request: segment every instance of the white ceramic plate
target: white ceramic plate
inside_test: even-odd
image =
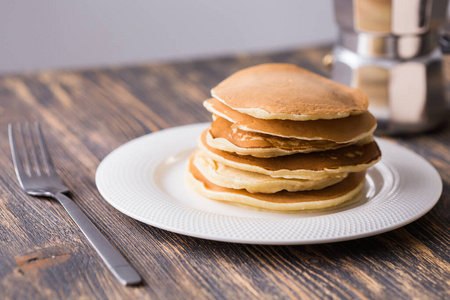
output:
[[[425,159],[405,148],[381,139],[376,139],[382,151],[382,160],[368,170],[364,195],[357,201],[347,206],[324,211],[291,213],[279,213],[247,209],[228,204],[207,199],[190,190],[185,181],[187,162],[189,156],[196,147],[198,137],[208,124],[203,123],[169,129],[147,135],[128,142],[110,153],[99,165],[96,175],[97,186],[102,196],[114,207],[123,213],[137,220],[159,228],[186,235],[220,241],[259,244],[311,244],[342,241],[371,236],[401,227],[421,217],[435,205],[442,193],[442,181],[437,171]]]

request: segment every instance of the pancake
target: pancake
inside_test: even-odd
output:
[[[192,188],[200,194],[208,198],[232,203],[264,209],[279,211],[293,211],[321,209],[333,207],[356,198],[359,196],[363,188],[365,180],[365,172],[353,173],[339,183],[330,186],[319,190],[294,192],[282,191],[274,193],[251,193],[243,189],[232,189],[220,186],[213,183],[204,177],[198,170],[192,162],[192,156],[189,162],[188,183]]]
[[[298,139],[283,138],[254,132],[245,131],[232,127],[232,123],[223,118],[215,116],[214,120],[207,134],[206,139],[208,145],[217,149],[236,153],[242,155],[251,155],[257,157],[274,157],[299,153],[306,153],[340,148],[350,145],[350,143],[340,144],[325,140],[315,140],[311,141]],[[361,143],[367,143],[371,141],[372,137],[370,136]]]
[[[343,118],[353,114],[363,113],[368,108],[368,99],[361,91],[335,82],[293,65],[289,64],[280,64],[270,63],[256,66],[241,70],[224,80],[211,90],[212,96],[233,109],[260,119],[277,119],[302,121],[309,120]]]
[[[337,143],[352,143],[372,136],[377,126],[376,119],[370,112],[366,111],[360,114],[338,119],[326,120],[303,121],[279,120],[267,120],[255,118],[232,109],[216,99],[212,98],[203,102],[204,107],[212,113],[228,120],[233,123],[232,127],[245,131],[256,132],[287,138],[296,138],[306,140],[328,140]]]
[[[273,177],[278,177],[304,179],[320,179],[332,177],[342,177],[345,173],[352,172],[358,172],[366,169],[377,162],[381,156],[380,150],[374,141],[366,144],[357,144],[337,149],[318,152],[302,153],[271,158],[259,158],[248,155],[241,155],[216,149],[206,143],[207,128],[201,135],[199,141],[199,146],[208,156],[217,161],[231,167],[248,171],[264,174]]]
[[[339,182],[345,178],[328,178],[316,180],[289,179],[279,178],[274,178],[267,175],[236,169],[217,162],[210,158],[202,151],[197,150],[193,155],[193,164],[202,175],[209,181],[219,186],[235,189],[244,189],[251,193],[274,193],[282,190],[286,190],[291,192],[300,191],[321,189]]]

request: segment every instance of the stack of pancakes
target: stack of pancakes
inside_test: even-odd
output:
[[[258,208],[281,211],[292,211],[324,208],[338,205],[357,197],[363,189],[366,169],[376,163],[382,156],[373,138],[376,122],[375,118],[367,111],[368,101],[364,94],[358,90],[339,84],[293,65],[285,64],[264,64],[239,71],[223,81],[211,91],[213,98],[204,101],[205,108],[213,114],[213,121],[210,127],[203,132],[199,140],[199,147],[189,160],[188,180],[191,186],[199,193],[209,198]]]

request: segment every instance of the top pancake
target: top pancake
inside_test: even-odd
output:
[[[241,70],[224,80],[211,90],[211,95],[233,109],[260,119],[309,120],[342,118],[354,114],[360,114],[368,108],[368,99],[361,91],[337,83],[291,64],[277,64],[273,63],[260,65]]]

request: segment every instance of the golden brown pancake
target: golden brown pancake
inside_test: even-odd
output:
[[[200,173],[211,182],[217,185],[224,187],[236,189],[245,189],[252,193],[274,193],[282,190],[286,190],[292,192],[298,191],[315,190],[324,188],[342,181],[346,177],[338,178],[328,178],[316,180],[274,178],[263,174],[236,169],[225,165],[215,161],[209,157],[201,150],[197,150],[193,155],[193,163]]]
[[[230,152],[234,152],[241,155],[251,155],[257,157],[274,157],[299,153],[306,153],[340,148],[350,145],[350,143],[343,143],[339,144],[326,140],[304,140],[300,139],[284,138],[255,132],[245,131],[232,127],[232,123],[223,118],[215,116],[214,121],[211,125],[206,137],[207,144],[214,148]],[[372,137],[370,136],[361,142],[367,143],[371,141]]]
[[[206,142],[207,129],[201,135],[199,141],[199,146],[210,157],[216,161],[235,168],[268,175],[274,177],[294,178],[303,179],[316,179],[332,177],[342,177],[344,173],[353,172],[358,172],[366,169],[377,162],[381,156],[380,150],[374,141],[366,144],[357,144],[337,149],[318,152],[302,153],[284,156],[269,158],[259,158],[248,155],[241,155],[216,149],[210,146]]]
[[[348,143],[357,141],[371,136],[376,128],[376,119],[370,112],[366,111],[360,114],[338,119],[326,120],[301,121],[281,120],[267,120],[255,118],[232,109],[216,99],[212,98],[207,100],[203,103],[206,109],[212,113],[228,120],[233,123],[232,127],[247,131],[263,133],[288,138],[295,138],[307,140],[327,140],[339,143]]]
[[[237,111],[262,119],[314,120],[319,119],[331,119],[347,117],[352,114],[358,114],[364,112],[368,106],[367,97],[359,90],[337,83],[291,64],[280,64],[270,63],[247,68],[235,73],[220,83],[210,91],[212,96]]]
[[[211,182],[202,175],[192,162],[192,156],[189,162],[188,182],[192,188],[202,195],[211,199],[230,202],[236,204],[250,206],[258,208],[281,211],[295,211],[302,210],[321,209],[335,206],[355,198],[359,195],[364,185],[365,177],[365,172],[352,173],[341,182],[319,190],[294,192],[282,191],[274,193],[251,193],[243,189],[233,189],[222,187]]]

